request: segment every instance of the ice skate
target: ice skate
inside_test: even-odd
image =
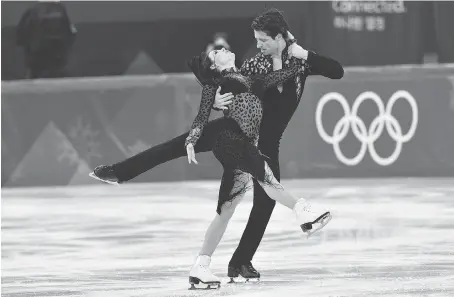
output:
[[[301,228],[308,238],[323,228],[328,224],[332,217],[330,211],[324,212],[315,212],[311,210],[311,207],[308,202],[304,199],[299,199],[295,205],[293,209]]]
[[[251,262],[247,263],[249,264],[242,265],[237,267],[232,265],[228,265],[228,276],[230,279],[229,283],[250,282],[258,282],[260,279],[260,273],[253,267]]]
[[[191,285],[190,290],[199,289],[216,289],[220,288],[220,282],[219,278],[212,273],[209,267],[211,261],[211,257],[205,255],[201,255],[197,257],[196,261],[191,270],[189,276],[189,282]]]
[[[109,184],[118,185],[121,183],[117,177],[115,175],[112,166],[102,165],[95,167],[95,169],[88,175],[91,177],[98,180]]]

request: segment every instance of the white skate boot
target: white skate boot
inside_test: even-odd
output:
[[[328,224],[332,217],[330,212],[315,213],[311,209],[311,207],[307,201],[303,198],[298,200],[293,209],[301,228],[308,238],[315,233],[319,231]]]
[[[206,255],[199,255],[196,260],[196,261],[191,270],[189,276],[189,282],[191,285],[191,289],[215,289],[220,288],[220,282],[219,278],[212,273],[209,267],[211,261],[211,257]],[[198,285],[203,283],[204,287],[197,287],[194,285]]]

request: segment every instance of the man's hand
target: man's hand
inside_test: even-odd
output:
[[[302,47],[295,43],[293,43],[293,44],[289,46],[288,53],[289,57],[295,57],[299,59],[307,60],[308,56],[308,51],[302,48]]]
[[[213,106],[214,107],[223,110],[227,110],[228,108],[227,104],[228,105],[231,104],[234,97],[232,93],[226,93],[222,95],[220,93],[221,87],[219,87],[216,92],[215,99]]]
[[[194,144],[189,143],[186,147],[188,159],[188,163],[191,164],[191,161],[195,163],[195,164],[199,164],[198,163],[195,158],[195,151],[193,145]]]

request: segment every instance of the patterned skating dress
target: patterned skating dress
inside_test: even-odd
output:
[[[221,93],[233,92],[234,98],[228,110],[224,111],[224,123],[213,140],[212,151],[214,155],[220,162],[224,169],[224,177],[231,175],[230,178],[223,178],[220,190],[217,211],[220,215],[222,203],[230,201],[247,190],[247,183],[244,179],[240,182],[237,178],[244,173],[248,173],[259,181],[270,184],[269,179],[265,173],[265,166],[266,156],[262,155],[257,147],[261,122],[263,114],[263,108],[261,99],[268,88],[275,87],[298,74],[305,71],[303,61],[292,57],[290,67],[265,74],[247,77],[232,69],[222,72],[218,83],[221,87]],[[208,121],[214,101],[215,88],[204,88],[198,113],[193,123],[184,146],[190,143],[195,145]]]

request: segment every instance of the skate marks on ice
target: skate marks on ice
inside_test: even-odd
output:
[[[399,180],[331,180],[283,181],[284,186],[299,196],[312,198],[318,205],[330,207],[334,218],[322,232],[305,241],[290,211],[281,206],[276,206],[263,241],[254,259],[254,266],[263,274],[259,283],[228,284],[227,265],[243,231],[252,205],[250,192],[238,208],[221,243],[212,260],[212,271],[222,279],[221,289],[205,291],[189,291],[188,274],[202,242],[205,231],[215,212],[219,182],[164,183],[123,185],[119,187],[107,185],[80,187],[26,189],[2,189],[2,297],[51,296],[284,296],[454,296],[454,249],[452,237],[454,230],[454,179],[403,179]]]

